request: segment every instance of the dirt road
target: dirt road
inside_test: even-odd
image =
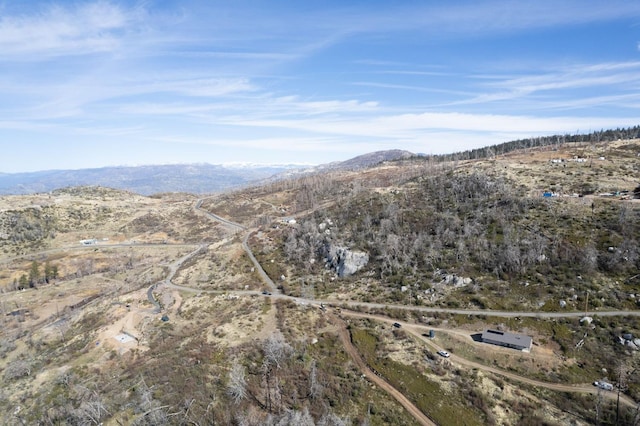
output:
[[[472,368],[502,376],[517,382],[561,392],[568,392],[598,394],[598,389],[591,384],[582,384],[572,385],[546,382],[525,377],[497,368],[478,363],[456,355],[452,353],[449,359],[453,362]],[[416,338],[425,343],[437,352],[444,349],[436,345],[429,337],[421,336],[430,328],[425,326],[421,326],[400,321],[382,316],[352,312],[343,310],[341,314],[347,316],[368,319],[373,319],[391,324],[396,323],[401,324],[403,329],[410,333]],[[629,407],[636,407],[636,403],[630,398],[625,395],[620,395],[620,402]],[[617,399],[617,392],[602,391],[602,395],[609,399]]]
[[[345,323],[334,315],[330,315],[331,322],[337,325],[338,333],[346,352],[347,352],[357,366],[367,378],[378,386],[399,402],[421,425],[430,426],[436,426],[436,424],[430,419],[407,398],[400,392],[383,379],[375,374],[367,365],[351,341],[350,335],[346,327]]]

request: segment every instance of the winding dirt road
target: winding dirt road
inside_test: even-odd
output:
[[[517,382],[561,392],[568,392],[597,394],[599,390],[591,384],[585,384],[569,385],[556,383],[546,382],[525,377],[497,368],[483,364],[478,363],[456,355],[452,353],[449,359],[453,362],[463,365],[467,367],[495,374]],[[444,350],[427,337],[421,335],[430,329],[430,327],[417,325],[396,320],[381,316],[347,311],[343,310],[340,315],[358,318],[368,319],[372,319],[390,324],[397,323],[401,324],[403,329],[410,333],[417,339],[425,343],[435,351]],[[621,403],[629,407],[636,407],[636,403],[630,398],[621,394],[620,399]],[[602,391],[601,393],[608,399],[617,399],[617,392]]]
[[[359,369],[368,379],[386,392],[405,408],[421,425],[430,426],[438,426],[430,419],[403,394],[382,378],[373,372],[362,358],[360,354],[351,341],[350,335],[344,322],[335,316],[330,314],[329,316],[332,323],[337,325],[338,333],[345,350]]]
[[[587,315],[596,316],[640,316],[640,311],[567,312],[518,312],[437,308],[346,301],[338,303],[348,307],[392,308],[417,311],[428,313],[444,313],[483,316],[555,318],[580,317]],[[366,377],[392,396],[422,425],[436,425],[431,420],[400,392],[383,379],[379,377],[368,367],[351,341],[349,333],[343,321],[332,316],[334,321],[338,323],[339,336],[347,352]],[[451,355],[450,360],[459,364],[472,368],[502,376],[514,381],[555,391],[596,394],[600,391],[590,384],[574,385],[567,385],[545,382],[521,376],[493,367],[478,363],[456,355]],[[243,248],[250,258],[266,284],[275,289],[275,285],[262,268],[249,247],[247,243],[250,234],[248,231],[243,240]],[[428,328],[401,322],[408,332],[437,351],[442,349],[421,334]],[[204,212],[208,217],[240,230],[247,230],[247,228],[201,209],[202,200],[198,200],[196,208]],[[298,302],[313,305],[331,304],[335,301],[311,300],[276,294],[276,289],[272,297],[293,299]],[[373,319],[390,323],[398,322],[397,320],[375,315],[343,311],[343,315]],[[620,400],[625,406],[636,407],[636,403],[630,398],[625,395],[620,395]],[[613,399],[617,398],[617,392],[601,392],[606,398]]]

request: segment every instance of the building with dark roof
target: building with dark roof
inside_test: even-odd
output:
[[[524,351],[530,351],[532,346],[532,338],[529,336],[522,335],[506,332],[488,329],[483,332],[481,336],[482,343],[483,342]]]

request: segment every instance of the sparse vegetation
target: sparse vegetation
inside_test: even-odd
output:
[[[147,197],[101,188],[71,188],[51,193],[0,199],[0,324],[4,330],[0,339],[0,424],[351,424],[356,425],[415,424],[415,420],[387,394],[367,380],[341,344],[334,315],[350,299],[384,304],[358,310],[403,322],[402,328],[371,320],[352,322],[351,339],[368,365],[439,424],[512,424],[603,423],[636,424],[633,409],[622,403],[619,416],[612,402],[597,403],[596,395],[565,393],[531,386],[484,371],[487,366],[551,384],[571,384],[591,392],[594,379],[623,383],[623,397],[640,400],[640,382],[635,374],[618,373],[636,368],[638,351],[632,345],[640,333],[638,316],[600,316],[601,310],[638,310],[640,206],[633,198],[640,176],[634,161],[640,151],[640,141],[601,142],[610,136],[605,132],[588,141],[559,140],[549,145],[524,142],[451,158],[407,158],[359,170],[335,170],[207,198],[201,207],[252,228],[248,244],[264,270],[286,295],[322,300],[322,307],[266,292],[258,270],[242,249],[243,234],[194,210],[195,197],[177,194]],[[530,355],[480,346],[469,337],[488,326],[533,335],[535,345]],[[534,311],[542,317],[503,318],[491,316],[417,312],[392,305],[488,310]],[[334,246],[367,253],[369,261],[350,276],[338,277],[336,262],[328,259]],[[453,355],[445,360],[412,329],[413,323],[439,329],[433,342]],[[542,318],[544,312],[591,311],[592,322],[580,322],[578,318]],[[608,162],[554,164],[551,158],[597,158],[601,153]],[[476,369],[455,363],[456,356],[475,362]],[[541,197],[546,190],[567,196]]]

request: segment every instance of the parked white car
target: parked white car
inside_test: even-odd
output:
[[[446,358],[450,357],[450,353],[446,351],[442,350],[441,350],[437,352],[437,354],[445,358]]]
[[[614,388],[612,384],[610,383],[605,382],[601,381],[595,381],[593,384],[598,387],[605,390],[612,391]]]

